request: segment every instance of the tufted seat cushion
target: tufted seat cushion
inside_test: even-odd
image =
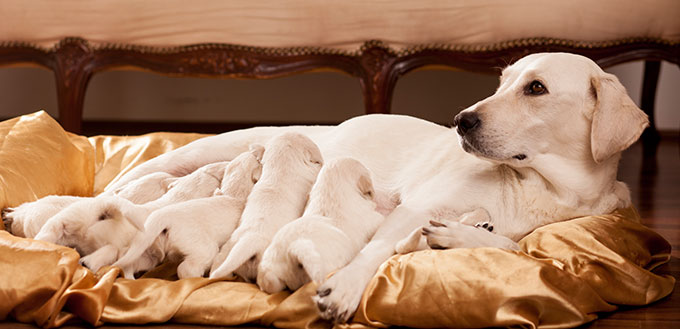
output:
[[[362,0],[328,1],[323,0],[201,1],[199,6],[193,2],[179,0],[117,1],[39,0],[28,2],[20,0],[8,0],[0,2],[0,28],[2,41],[24,41],[47,47],[68,36],[79,36],[93,43],[137,44],[151,46],[172,46],[201,43],[224,43],[271,47],[315,46],[356,50],[365,40],[380,39],[397,48],[418,44],[462,44],[467,45],[490,44],[535,37],[561,39],[585,42],[597,42],[636,38],[649,38],[680,41],[680,2],[676,0],[623,1],[617,0],[584,0],[535,2],[498,0],[484,0],[368,1]]]

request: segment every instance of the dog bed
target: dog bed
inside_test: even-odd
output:
[[[578,218],[541,227],[520,241],[522,252],[490,248],[431,250],[393,256],[381,266],[365,291],[359,308],[351,323],[337,326],[351,328],[401,326],[424,327],[499,327],[518,325],[532,327],[573,327],[596,319],[598,312],[614,311],[620,305],[645,305],[671,294],[675,280],[672,276],[658,276],[650,270],[670,260],[670,245],[662,237],[639,223],[639,217],[632,207],[604,215]],[[15,236],[0,230],[0,319],[31,323],[44,327],[57,327],[76,317],[95,326],[107,323],[141,324],[171,322],[191,324],[226,325],[254,324],[286,328],[324,328],[334,326],[320,319],[312,300],[316,288],[312,282],[296,291],[267,295],[252,284],[200,278],[177,280],[171,263],[163,264],[137,280],[123,279],[118,268],[106,267],[95,274],[78,264],[79,256],[74,249]],[[153,157],[205,136],[200,134],[158,133],[130,137],[114,136],[85,137],[67,133],[44,111],[0,122],[0,207],[12,207],[50,194],[97,195],[110,183],[135,166]]]

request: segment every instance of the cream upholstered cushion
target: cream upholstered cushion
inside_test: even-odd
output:
[[[356,49],[366,40],[381,39],[396,48],[416,44],[442,43],[449,44],[483,44],[535,37],[542,37],[590,42],[616,40],[634,37],[657,38],[673,41],[680,41],[680,0],[598,0],[545,1],[541,2],[497,0],[426,0],[422,1],[400,0],[387,1],[361,0],[328,1],[324,0],[293,0],[227,1],[215,0],[196,2],[177,0],[107,0],[95,1],[5,0],[0,3],[0,41],[25,41],[48,47],[68,36],[80,36],[94,43],[113,43],[155,46],[171,46],[209,42],[271,47],[314,46]]]

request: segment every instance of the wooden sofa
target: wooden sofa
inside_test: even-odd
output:
[[[418,2],[399,0],[389,2],[352,0],[335,2],[312,0],[274,1],[206,1],[199,4],[176,0],[122,1],[33,1],[28,9],[25,1],[9,0],[0,3],[0,66],[36,65],[55,72],[60,124],[67,132],[81,133],[84,100],[89,81],[97,73],[110,70],[142,70],[165,75],[188,77],[264,79],[319,70],[332,70],[355,76],[361,83],[366,113],[389,113],[394,86],[400,77],[418,68],[443,68],[497,74],[501,68],[527,54],[548,51],[566,51],[588,56],[604,67],[635,60],[646,60],[642,107],[653,119],[654,98],[660,60],[680,65],[680,1],[658,0],[645,2],[606,0],[596,2],[581,0],[545,3],[514,3],[500,0],[428,1]],[[181,312],[159,312],[153,307],[128,309],[135,297],[121,294],[137,284],[116,279],[117,273],[111,270],[96,278],[77,264],[77,255],[66,248],[38,246],[47,250],[39,256],[58,271],[66,263],[69,275],[86,279],[82,287],[69,286],[69,296],[56,296],[61,306],[39,316],[9,319],[46,326],[63,326],[67,318],[78,317],[91,325],[169,322],[215,325],[257,324],[285,327],[316,324],[313,306],[301,302],[314,293],[311,286],[274,307],[272,301],[252,287],[245,288],[270,308],[246,319],[213,319],[223,308],[206,308],[201,297],[204,281],[158,283],[160,292],[171,291],[169,285],[180,285],[190,298],[183,303],[173,300]],[[665,260],[670,247],[654,233],[626,220],[637,216],[632,209],[609,216],[595,227],[594,232],[629,231],[637,252],[625,265],[660,287],[652,297],[628,304],[626,299],[646,297],[644,289],[615,291],[597,276],[589,279],[595,291],[582,300],[605,302],[588,304],[589,311],[568,323],[557,322],[546,325],[571,326],[593,321],[594,313],[610,309],[607,303],[621,305],[645,305],[670,293],[673,278],[656,276],[647,272]],[[387,314],[400,305],[400,311],[416,313],[428,310],[423,305],[381,303],[381,295],[397,295],[387,279],[403,258],[394,261],[376,284],[357,325],[425,325],[418,317],[399,322],[391,318],[375,318],[371,311],[379,305]],[[30,129],[19,130],[26,136],[59,136],[71,149],[86,143],[84,154],[96,154],[109,145],[111,154],[125,149],[118,137],[91,137],[89,141],[63,133],[39,113],[39,119],[22,121],[25,125],[40,123],[50,127],[40,133]],[[243,292],[227,283],[211,285],[215,298],[225,305]],[[630,247],[610,242],[603,250],[613,257],[629,252]],[[110,294],[119,298],[92,310],[93,295]],[[540,258],[539,237],[533,237],[524,242],[533,257]],[[593,224],[592,218],[563,224],[574,231]],[[440,327],[451,323],[445,316],[425,318]],[[584,281],[575,281],[562,289],[565,293],[577,291]],[[555,272],[548,258],[540,260],[540,269]],[[26,241],[0,234],[2,240],[22,245]],[[554,227],[540,234],[561,235],[564,227]],[[36,165],[35,171],[51,166],[62,169],[62,163]],[[646,141],[656,141],[654,127],[645,134]],[[485,318],[487,325],[519,325],[513,322],[501,323]],[[63,155],[57,152],[46,152],[53,163]],[[54,252],[63,253],[67,261],[51,259]],[[452,255],[451,270],[455,270],[455,260],[469,255]],[[169,141],[178,136],[155,136],[155,140]],[[70,177],[63,177],[55,186],[67,185]],[[298,318],[289,315],[290,309],[305,315]],[[45,181],[39,181],[35,188],[45,188]],[[187,140],[168,142],[176,147]],[[86,177],[96,183],[95,172]],[[593,237],[575,236],[589,242]],[[559,244],[553,251],[567,250]],[[536,282],[544,273],[536,271]],[[148,152],[147,145],[136,148]],[[70,284],[65,279],[59,289]],[[414,273],[409,266],[403,272]],[[158,296],[158,304],[167,302]],[[34,189],[25,193],[35,196]]]
[[[511,4],[502,0],[458,1],[455,5],[442,1],[426,1],[416,5],[406,1],[394,1],[387,5],[374,1],[344,1],[338,4],[319,1],[261,1],[255,4],[240,0],[227,4],[217,1],[205,2],[198,6],[180,1],[108,1],[93,3],[70,0],[57,3],[46,1],[33,2],[28,9],[23,1],[5,1],[1,13],[3,33],[0,37],[0,65],[34,64],[52,70],[56,80],[60,123],[70,132],[80,133],[83,111],[83,101],[92,75],[108,70],[135,69],[176,76],[265,79],[315,70],[328,69],[346,73],[360,79],[366,113],[388,113],[395,84],[401,76],[415,69],[434,66],[497,74],[502,67],[529,53],[552,51],[572,52],[588,56],[604,67],[635,60],[646,60],[642,107],[650,116],[652,125],[644,139],[656,140],[653,116],[654,98],[661,60],[680,64],[680,4],[672,0],[645,2],[607,0],[595,2],[579,0],[566,3],[532,4]]]

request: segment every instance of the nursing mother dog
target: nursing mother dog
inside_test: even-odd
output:
[[[327,161],[340,157],[353,157],[373,172],[378,205],[389,213],[371,240],[353,260],[320,285],[315,299],[322,317],[339,322],[346,322],[356,310],[364,289],[380,265],[395,253],[395,246],[415,230],[422,228],[430,245],[439,248],[470,247],[484,246],[517,249],[517,241],[536,228],[546,224],[580,216],[608,213],[630,204],[629,190],[616,176],[620,152],[635,142],[648,123],[646,115],[633,103],[616,77],[601,70],[593,61],[581,56],[563,53],[543,53],[526,56],[504,70],[496,93],[456,115],[453,129],[415,118],[398,115],[367,115],[351,119],[337,126],[262,127],[231,132],[201,139],[144,163],[124,176],[117,186],[152,172],[165,171],[173,175],[182,175],[210,162],[230,160],[247,149],[251,143],[263,143],[286,130],[305,134],[316,143]],[[489,222],[494,231],[475,227],[476,222]]]

